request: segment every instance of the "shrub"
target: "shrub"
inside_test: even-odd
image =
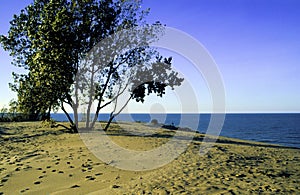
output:
[[[42,127],[53,128],[56,126],[56,121],[52,119],[45,119],[47,120],[43,120],[42,123],[41,121]]]
[[[151,122],[152,125],[158,125],[158,120],[156,119],[152,119]]]

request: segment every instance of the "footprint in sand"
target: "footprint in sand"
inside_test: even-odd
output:
[[[30,189],[28,188],[21,190],[20,193],[24,193]],[[0,192],[0,194],[1,194],[1,193]]]
[[[110,187],[112,188],[120,188],[121,186],[115,184]]]
[[[87,178],[85,179],[90,180],[95,180],[96,178],[92,176],[89,175],[85,177]]]
[[[26,171],[30,169],[32,169],[32,166],[28,165],[22,169],[24,169]]]
[[[1,181],[1,183],[7,182],[8,180],[8,178],[3,178]]]
[[[6,175],[3,179],[2,177],[1,183],[7,182],[9,178],[11,175],[7,174],[9,175]]]

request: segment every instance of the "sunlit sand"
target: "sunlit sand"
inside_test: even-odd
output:
[[[211,148],[203,155],[199,154],[204,134],[182,131],[185,138],[191,137],[193,139],[185,151],[171,162],[154,170],[138,171],[121,170],[113,166],[113,163],[104,162],[95,157],[87,148],[78,134],[69,134],[62,128],[45,128],[38,122],[28,122],[26,123],[0,123],[1,154],[0,159],[0,175],[1,179],[0,194],[89,194],[211,194],[259,193],[263,192],[274,193],[299,193],[300,163],[300,150],[296,149],[220,137],[217,141],[215,137],[210,137],[208,145],[213,144]],[[107,133],[112,141],[123,148],[139,151],[147,151],[162,146],[172,139],[176,131],[151,127],[145,124],[139,123],[131,124],[125,122],[122,126],[129,131],[122,130],[114,123]]]

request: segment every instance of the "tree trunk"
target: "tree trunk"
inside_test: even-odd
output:
[[[75,133],[79,133],[78,130],[78,129],[76,125],[72,126],[71,125],[72,133],[77,134]]]
[[[69,131],[70,129],[72,132],[73,133],[78,133],[78,130],[76,124],[74,124],[74,123],[70,116],[65,109],[63,105],[63,101],[61,101],[61,108],[67,117],[70,123],[71,123]]]
[[[115,116],[113,115],[111,115],[110,118],[107,123],[104,129],[104,131],[107,131],[111,123]]]
[[[87,128],[93,128],[94,122],[91,126],[90,124],[91,110],[91,109],[94,98],[95,93],[94,84],[95,67],[95,65],[92,65],[92,69],[91,74],[90,83],[89,100],[87,110],[86,127]]]
[[[73,106],[73,110],[74,116],[75,126],[77,130],[79,124],[78,117],[78,111],[77,107],[79,106],[75,105],[76,106],[75,110]]]
[[[128,97],[128,99],[121,109],[115,114],[114,113],[113,115],[114,111],[110,114],[110,118],[104,129],[104,131],[107,131],[108,128],[115,116],[119,115],[122,111],[127,105],[131,99],[132,98],[132,94],[129,99]]]
[[[45,115],[44,120],[50,120],[50,118],[51,106],[50,106],[47,113]]]
[[[108,84],[112,74],[113,74],[113,68],[114,70],[112,62],[110,62],[110,67],[106,82],[105,83],[104,87],[103,87],[102,91],[99,96],[98,103],[94,118],[92,121],[92,125],[91,123],[90,128],[93,128],[98,118],[101,107],[101,103],[105,92],[107,88]]]

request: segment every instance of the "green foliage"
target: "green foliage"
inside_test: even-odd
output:
[[[76,126],[78,122],[78,110],[81,100],[78,95],[81,90],[90,92],[83,95],[87,97],[87,127],[93,127],[99,113],[102,108],[117,100],[118,96],[128,89],[131,94],[130,99],[143,102],[145,96],[154,93],[162,97],[167,86],[174,88],[182,83],[183,79],[178,78],[178,73],[171,70],[171,58],[163,58],[156,50],[149,48],[149,43],[157,38],[162,32],[163,27],[159,22],[149,26],[143,19],[149,10],[141,10],[141,1],[135,0],[35,0],[33,4],[28,5],[19,15],[14,15],[8,34],[0,36],[0,42],[5,50],[9,51],[14,60],[13,64],[26,70],[23,74],[13,73],[14,83],[10,84],[10,88],[18,94],[18,100],[12,104],[13,112],[18,111],[28,116],[29,120],[50,119],[50,111],[60,108],[65,112],[71,124],[71,128],[76,132]],[[111,37],[121,30],[133,28],[139,26],[144,26],[146,37],[137,35],[129,38],[126,33]],[[95,118],[90,126],[89,122],[92,102],[98,102]],[[64,103],[70,105],[74,111],[75,124],[64,107]],[[110,37],[112,41],[96,50],[92,49],[101,41]],[[119,112],[114,109],[111,115],[111,119]],[[99,65],[101,69],[89,64],[90,61]],[[83,82],[79,82],[74,79],[80,75]],[[88,90],[95,88],[93,93]],[[129,47],[129,51],[123,50]],[[147,74],[147,79],[144,83],[145,78]],[[75,94],[75,99],[71,97]]]

